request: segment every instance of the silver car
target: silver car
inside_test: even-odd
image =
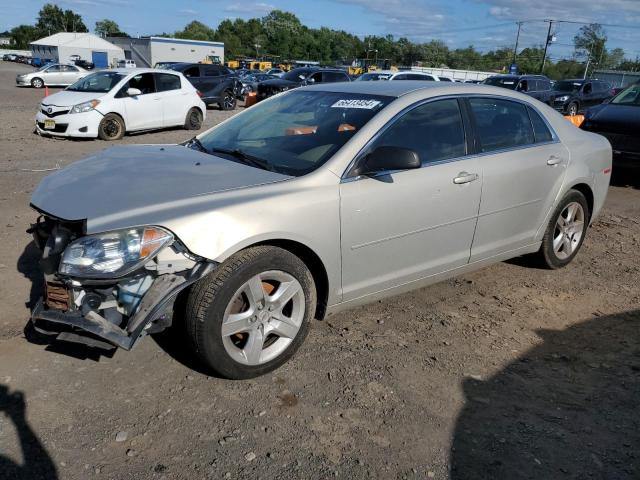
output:
[[[48,64],[32,72],[25,74],[20,74],[16,76],[16,84],[19,86],[30,86],[36,88],[41,88],[45,86],[68,86],[92,72],[86,70],[76,65],[58,64]]]
[[[448,83],[407,81],[338,83],[301,88],[268,99],[181,145],[118,146],[93,155],[45,178],[33,193],[32,205],[41,215],[31,230],[43,253],[42,266],[46,280],[45,296],[32,312],[35,327],[64,339],[129,349],[146,335],[179,323],[185,327],[193,352],[213,371],[227,378],[248,378],[271,371],[291,357],[303,341],[312,322],[345,309],[410,290],[517,256],[533,253],[548,268],[564,267],[574,258],[606,198],[611,169],[611,147],[603,137],[577,129],[549,107],[522,94],[492,87]]]

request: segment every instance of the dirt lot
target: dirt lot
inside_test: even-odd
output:
[[[102,357],[90,349],[45,345],[23,331],[29,315],[28,304],[40,289],[36,255],[25,230],[36,215],[29,209],[29,195],[48,169],[66,165],[108,145],[104,142],[44,139],[32,133],[32,117],[44,92],[14,87],[14,74],[29,67],[0,63],[0,381],[0,478],[86,479],[311,478],[564,479],[640,479],[640,256],[640,190],[631,186],[612,186],[603,215],[590,231],[578,259],[562,271],[539,270],[517,260],[318,322],[295,359],[273,374],[250,381],[232,382],[208,376],[186,351],[180,336],[171,332],[146,339],[133,351]],[[189,137],[189,131],[173,130],[126,137],[122,143],[178,142]],[[219,121],[226,114],[210,109],[206,126]],[[622,176],[618,184],[638,182]]]

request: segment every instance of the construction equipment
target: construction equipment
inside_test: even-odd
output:
[[[216,55],[208,55],[199,63],[206,64],[218,64],[218,65],[222,64],[220,56]]]

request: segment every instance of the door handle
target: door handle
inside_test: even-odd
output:
[[[472,182],[479,179],[479,175],[475,173],[473,173],[461,172],[453,179],[453,183],[458,185]]]
[[[556,166],[562,162],[562,158],[559,157],[555,155],[551,155],[547,161],[547,165],[552,166]]]

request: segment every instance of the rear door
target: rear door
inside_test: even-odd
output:
[[[61,65],[52,65],[44,72],[42,76],[45,84],[50,85],[64,85],[64,73]]]
[[[186,97],[190,94],[188,90],[182,89],[180,76],[172,73],[159,72],[154,74],[156,89],[162,108],[163,127],[182,125],[185,123],[187,109],[190,107],[190,102],[188,102]]]
[[[154,128],[159,128],[163,126],[163,108],[161,99],[156,91],[153,73],[141,73],[132,77],[123,87],[118,94],[118,98],[122,98],[126,114],[125,123],[127,131]],[[126,92],[128,88],[135,88],[141,91],[140,95],[132,96],[128,96]]]
[[[415,281],[464,265],[468,262],[476,222],[482,187],[480,159],[467,156],[466,131],[458,99],[442,99],[416,106],[391,123],[367,149],[365,153],[381,146],[394,146],[412,149],[417,152],[422,162],[422,168],[396,172],[382,172],[378,175],[347,178],[340,184],[343,299],[349,300]]]
[[[222,74],[221,67],[214,65],[201,65],[201,71],[202,75],[201,80],[202,88],[206,90],[201,90],[207,99],[217,99],[221,98],[224,85],[226,78]]]
[[[470,260],[472,262],[530,245],[534,243],[536,234],[553,204],[562,184],[569,158],[569,153],[536,110],[523,102],[503,98],[485,97],[472,97],[467,101],[474,119],[478,141],[478,157],[482,163],[483,179],[482,196]]]
[[[64,84],[71,84],[75,82],[79,77],[79,70],[76,66],[64,65],[61,67],[62,73],[62,80]]]

